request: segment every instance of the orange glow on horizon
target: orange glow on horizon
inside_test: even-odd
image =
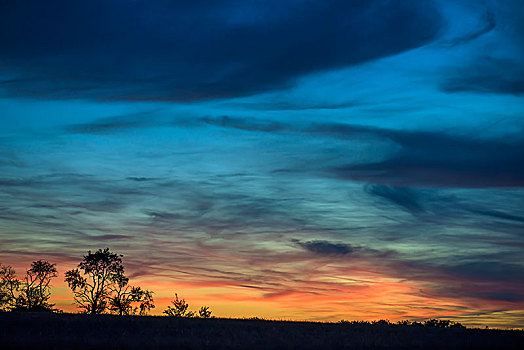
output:
[[[498,312],[501,303],[485,304],[483,309],[475,307],[479,302],[475,300],[436,297],[422,293],[428,283],[402,280],[391,276],[355,269],[352,276],[311,277],[308,290],[299,284],[292,288],[278,292],[261,288],[250,288],[232,280],[197,281],[186,278],[173,283],[171,278],[160,278],[153,276],[143,276],[130,280],[130,284],[154,291],[155,308],[151,311],[151,315],[162,315],[162,311],[170,304],[175,292],[189,304],[189,310],[196,311],[202,306],[209,306],[215,317],[236,318],[246,318],[255,317],[273,319],[318,321],[361,320],[369,321],[383,319],[395,322],[401,320],[422,320],[432,318],[441,318],[454,320],[473,327],[510,328],[524,328],[524,305],[508,305],[514,311]],[[56,304],[57,308],[67,312],[78,312],[78,308],[73,304],[73,294],[63,280],[64,271],[76,267],[76,263],[65,261],[58,264],[59,277],[53,280],[51,302]],[[29,263],[12,264],[17,273],[20,278]],[[355,280],[366,281],[359,284]],[[3,258],[2,263],[8,260]]]
[[[320,294],[297,291],[291,291],[266,297],[264,290],[257,290],[218,282],[195,282],[163,283],[155,281],[150,283],[145,279],[141,281],[131,281],[131,285],[136,285],[154,291],[155,309],[151,310],[151,315],[162,315],[162,311],[170,304],[175,292],[189,304],[191,310],[196,311],[202,306],[209,306],[216,317],[235,318],[243,318],[256,317],[274,319],[324,321],[355,320],[373,320],[386,319],[394,322],[405,319],[414,320],[422,320],[432,318],[442,318],[456,320],[468,326],[515,327],[504,323],[504,319],[489,317],[474,317],[475,310],[469,308],[466,302],[442,298],[438,299],[416,295],[421,286],[406,282],[378,282],[362,288],[344,288],[328,293]],[[52,300],[58,308],[68,312],[78,312],[77,308],[73,305],[72,293],[64,282],[58,280],[54,283]],[[464,309],[469,309],[465,314]],[[522,322],[518,327],[523,327]]]

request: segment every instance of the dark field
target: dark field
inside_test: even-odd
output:
[[[220,319],[182,319],[154,316],[149,317],[100,315],[96,316],[67,314],[7,313],[0,313],[0,349],[98,349],[102,348],[117,349],[193,349],[207,348],[228,349],[418,349],[524,349],[524,331],[515,331],[468,329],[447,329],[401,326],[361,325],[276,321]]]

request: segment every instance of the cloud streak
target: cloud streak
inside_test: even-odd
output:
[[[206,118],[205,123],[222,127],[250,131],[293,133],[309,133],[347,140],[364,138],[373,141],[379,139],[393,141],[400,149],[386,156],[385,161],[346,165],[331,169],[337,176],[353,180],[402,187],[451,187],[474,188],[507,187],[524,187],[524,168],[521,161],[524,157],[524,141],[520,136],[502,139],[485,139],[464,135],[455,135],[450,133],[437,131],[415,131],[386,129],[366,126],[342,124],[313,124],[309,126],[293,126],[253,119],[245,119],[223,117],[214,119]],[[414,202],[409,205],[406,201],[406,205],[417,206]],[[370,191],[380,191],[370,187]],[[389,196],[396,195],[389,192]],[[388,196],[387,192],[382,195]]]
[[[354,252],[355,248],[350,245],[346,244],[338,243],[333,243],[326,241],[309,241],[307,242],[297,242],[298,245],[306,250],[311,252],[315,254],[324,255],[348,255]]]

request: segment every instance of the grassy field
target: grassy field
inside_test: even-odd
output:
[[[219,349],[410,349],[524,349],[524,331],[465,329],[451,329],[385,325],[359,325],[323,323],[228,319],[182,319],[154,316],[145,317],[129,316],[58,314],[33,313],[0,313],[0,349],[186,349],[214,348]]]

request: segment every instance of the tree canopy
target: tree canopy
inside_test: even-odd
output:
[[[129,285],[129,279],[125,276],[124,269],[122,262],[122,256],[112,252],[107,247],[104,250],[100,249],[94,253],[90,251],[84,256],[82,261],[78,264],[78,268],[67,271],[65,280],[68,284],[74,294],[75,303],[86,313],[95,314],[110,312],[122,315],[126,315],[138,313],[144,315],[152,308],[154,308],[153,297],[153,292]]]

